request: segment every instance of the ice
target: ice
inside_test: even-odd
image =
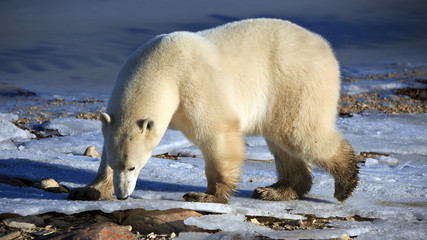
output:
[[[13,121],[17,121],[19,118],[19,116],[14,114],[6,113],[0,113],[0,120],[3,121],[8,121],[12,122]]]
[[[173,150],[173,149],[187,147],[193,145],[180,131],[175,130],[171,130],[169,129],[162,139],[158,146],[154,149],[153,154],[153,155],[167,153]]]
[[[188,146],[190,147],[178,148],[174,149],[170,151],[169,150],[169,154],[175,156],[190,157],[202,157],[202,153],[200,149],[196,146]]]
[[[290,20],[321,34],[330,41],[341,65],[343,76],[356,76],[357,81],[343,81],[342,94],[379,93],[382,97],[395,94],[394,89],[405,87],[426,87],[423,83],[413,79],[422,79],[426,61],[425,31],[419,31],[425,24],[425,4],[402,4],[395,10],[396,1],[360,1],[344,2],[332,0],[329,5],[319,1],[297,1],[290,3],[249,1],[243,9],[240,2],[220,1],[201,1],[202,7],[186,1],[168,2],[169,9],[155,1],[113,2],[101,5],[94,2],[78,0],[60,4],[52,4],[48,1],[0,1],[0,11],[7,24],[2,24],[0,42],[0,112],[0,136],[0,175],[36,180],[50,177],[71,188],[84,186],[94,179],[101,158],[81,156],[87,147],[94,145],[98,152],[102,153],[103,141],[100,122],[70,118],[55,118],[65,113],[103,111],[105,106],[91,106],[91,101],[82,100],[88,97],[107,102],[117,73],[129,54],[154,35],[179,30],[200,30],[233,20],[259,16],[271,16]],[[133,208],[158,209],[182,208],[218,214],[185,220],[203,228],[222,230],[217,233],[180,233],[178,239],[260,239],[268,237],[274,239],[331,239],[345,234],[360,239],[427,239],[426,225],[427,215],[427,114],[407,114],[393,115],[365,113],[338,119],[338,128],[355,148],[357,152],[375,152],[390,155],[373,157],[360,165],[360,182],[352,197],[343,204],[334,199],[334,178],[319,169],[313,169],[313,188],[305,198],[287,202],[269,202],[251,199],[253,188],[270,185],[277,180],[273,158],[264,139],[258,136],[245,137],[247,160],[242,168],[239,190],[231,197],[229,205],[185,202],[182,197],[188,191],[205,192],[207,185],[204,160],[200,149],[190,143],[180,131],[168,130],[153,155],[164,154],[179,155],[179,160],[152,157],[140,173],[135,191],[127,201],[112,200],[96,202],[66,200],[67,194],[55,194],[32,188],[22,188],[0,184],[0,213],[11,213],[29,215],[54,211],[69,214],[94,210],[109,212]],[[245,221],[248,216],[263,216],[284,219],[304,219],[303,213],[322,217],[351,217],[356,215],[374,220],[361,222],[330,220],[329,228],[320,230],[276,231]],[[62,136],[37,140],[29,131],[18,128],[12,122],[25,117],[25,111],[53,118],[41,127],[58,131]],[[45,99],[75,100],[82,105],[70,105],[59,108],[45,106]],[[409,82],[386,74],[386,79],[374,79],[368,75],[393,73],[397,69],[411,74]],[[396,19],[399,28],[406,31],[396,31]],[[12,86],[4,89],[3,82]]]
[[[377,159],[382,163],[387,164],[391,166],[397,166],[399,162],[400,161],[396,158],[385,156],[381,156]]]
[[[371,158],[367,158],[365,162],[365,166],[377,165],[379,162],[377,159]]]
[[[346,85],[342,86],[342,90],[341,92],[346,95],[354,95],[363,93],[368,91],[366,89],[354,84],[350,84],[352,85]]]
[[[427,219],[425,200],[427,196],[426,179],[427,175],[425,126],[427,114],[411,115],[357,114],[350,118],[340,118],[338,127],[358,151],[377,151],[391,155],[368,158],[364,164],[360,164],[360,183],[352,197],[347,200],[347,204],[341,204],[333,198],[334,182],[332,177],[326,173],[317,169],[313,171],[314,180],[312,189],[305,199],[286,202],[268,202],[251,199],[253,188],[270,185],[276,181],[275,164],[271,161],[259,161],[247,160],[242,169],[242,174],[239,191],[232,197],[230,205],[207,203],[192,203],[183,201],[182,197],[186,192],[193,191],[205,192],[207,183],[204,170],[205,164],[200,150],[186,139],[181,132],[169,129],[152,155],[164,153],[180,154],[179,161],[152,157],[141,171],[134,194],[127,201],[116,200],[97,202],[73,201],[66,200],[67,194],[55,194],[32,188],[21,188],[0,184],[0,213],[13,213],[23,215],[39,214],[54,211],[68,214],[99,209],[105,212],[135,208],[143,208],[148,210],[159,209],[181,208],[220,214],[188,219],[188,222],[207,229],[220,229],[221,232],[208,236],[214,238],[230,237],[239,234],[249,239],[262,235],[275,239],[312,238],[329,238],[338,237],[344,234],[370,239],[376,236],[371,232],[385,234],[393,230],[392,225],[400,226],[411,225],[411,228],[402,229],[396,236],[410,236],[413,230],[424,231],[421,223]],[[70,135],[43,139],[34,139],[26,137],[21,142],[13,143],[8,139],[1,143],[10,141],[14,148],[0,150],[0,175],[36,180],[46,177],[52,177],[60,183],[72,188],[84,186],[94,178],[101,159],[81,156],[87,146],[94,145],[100,153],[104,142],[99,125],[91,130],[81,127],[82,123],[93,123],[73,118],[65,120],[52,120],[52,128],[61,129],[69,128]],[[357,215],[377,220],[372,222],[336,221],[331,223],[332,228],[320,230],[306,230],[287,232],[279,232],[245,221],[246,216],[265,216],[283,219],[305,219],[301,213],[324,217],[340,216],[344,217]],[[248,159],[272,159],[265,141],[261,136],[245,137]],[[204,234],[186,233],[181,237],[189,236],[208,237]],[[14,120],[17,116],[5,115],[1,118]],[[417,232],[416,237],[424,236]]]
[[[220,215],[205,215],[198,217],[192,217],[185,220],[184,223],[188,225],[193,225],[204,229],[211,230],[221,230],[224,232],[233,232],[237,229],[244,229],[243,234],[247,233],[254,234],[252,233],[266,232],[273,231],[269,229],[249,222],[245,222],[246,216],[242,214],[224,214]]]
[[[365,116],[357,114],[350,118],[342,118],[338,119],[338,126],[340,130],[355,148],[358,151],[363,151],[384,152],[400,154],[408,154],[412,153],[421,154],[427,154],[427,114],[398,114],[394,115],[374,114]]]
[[[246,216],[241,214],[225,214],[221,215],[207,215],[185,219],[184,223],[188,225],[192,225],[209,230],[221,230],[221,233],[215,234],[219,236],[226,236],[231,233],[235,233],[237,229],[243,229],[238,233],[246,239],[258,235],[268,237],[274,239],[310,239],[337,238],[344,234],[348,234],[350,236],[356,236],[369,231],[369,227],[353,226],[350,228],[337,229],[298,231],[275,231],[263,226],[261,226],[246,220]]]
[[[251,146],[253,147],[248,147],[246,151],[246,155],[247,159],[254,160],[274,160],[274,158],[267,146]]]
[[[86,148],[93,145],[100,154],[102,152],[103,140],[101,130],[97,130],[90,132],[83,132],[80,134],[74,134],[70,136],[51,138],[41,139],[37,141],[31,141],[24,144],[24,147],[29,150],[34,150],[43,151],[47,153],[58,154],[67,154],[71,153],[76,155],[83,154]],[[76,132],[81,130],[80,126],[77,130],[71,130]]]
[[[348,83],[344,82],[342,86],[342,94],[347,95],[351,95],[360,94],[368,92],[378,92],[382,93],[388,90],[400,89],[398,88],[408,87],[408,85],[403,83],[393,82],[388,81],[368,80],[358,80],[361,81],[356,84]]]
[[[249,146],[266,146],[267,144],[265,140],[262,136],[245,136],[244,139],[245,139],[245,143]]]
[[[60,134],[65,136],[80,134],[78,133],[90,132],[101,129],[102,125],[100,121],[84,119],[68,118],[56,118],[42,125],[43,128],[49,130],[58,130]]]
[[[14,125],[11,121],[15,121],[19,119],[17,115],[9,114],[0,114],[0,142],[11,140],[24,140],[36,137],[27,130],[23,130]]]
[[[28,130],[24,130],[19,128],[12,123],[10,122],[18,120],[18,116],[13,114],[8,114],[0,113],[0,150],[4,150],[17,149],[17,147],[14,142],[25,141],[32,138],[35,138],[35,135],[31,134]]]

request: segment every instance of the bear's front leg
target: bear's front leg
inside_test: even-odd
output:
[[[217,134],[214,138],[204,142],[200,145],[202,151],[205,159],[205,171],[208,182],[208,185],[206,193],[196,192],[189,192],[183,196],[186,201],[195,202],[203,202],[228,203],[228,199],[231,193],[236,190],[240,174],[240,168],[245,158],[244,142],[238,126],[232,124],[226,126],[221,134]]]
[[[88,185],[84,187],[80,188],[72,189],[68,196],[68,199],[75,200],[89,200],[93,201],[98,200],[107,200],[112,199],[114,191],[113,180],[113,171],[107,163],[105,151],[104,149],[101,159],[101,162],[96,176],[94,180]]]
[[[193,202],[200,202],[223,203],[228,204],[228,199],[231,193],[236,189],[240,171],[236,168],[234,172],[226,172],[220,173],[213,170],[216,169],[210,165],[212,164],[205,163],[207,164],[205,169],[208,181],[208,185],[206,193],[200,192],[190,192],[186,193],[183,197],[186,201]]]

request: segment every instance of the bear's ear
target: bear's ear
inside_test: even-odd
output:
[[[141,132],[144,132],[146,130],[150,131],[154,128],[155,124],[153,119],[149,117],[150,118],[138,120],[137,123],[138,127],[140,128]]]
[[[100,118],[101,122],[105,125],[103,126],[108,126],[112,125],[113,121],[112,117],[106,113],[102,113],[100,114]]]

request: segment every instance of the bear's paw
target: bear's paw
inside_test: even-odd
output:
[[[254,191],[252,197],[255,198],[263,200],[272,201],[288,201],[293,200],[298,198],[298,195],[295,190],[289,187],[285,188],[262,187],[261,187],[254,189]]]
[[[71,200],[86,200],[90,201],[103,200],[107,200],[112,199],[112,193],[101,192],[101,191],[96,188],[90,186],[86,186],[86,187],[72,189],[69,194],[67,198]]]
[[[184,201],[193,202],[198,202],[217,203],[228,203],[228,199],[226,198],[218,198],[217,196],[210,194],[199,192],[188,192],[182,197],[186,200]]]

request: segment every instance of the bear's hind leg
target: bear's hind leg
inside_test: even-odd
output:
[[[240,175],[240,168],[245,159],[245,153],[243,137],[239,129],[238,124],[224,124],[225,126],[219,134],[200,145],[205,159],[205,171],[208,182],[208,185],[206,193],[196,192],[189,192],[183,196],[186,201],[195,202],[205,202],[228,203],[228,199],[231,193],[233,193],[237,187]]]
[[[275,159],[276,168],[278,176],[278,181],[272,185],[267,187],[262,187],[254,189],[253,197],[264,200],[275,201],[288,201],[303,197],[311,189],[312,181],[311,169],[307,162],[291,155],[272,142],[267,140],[268,145],[270,150],[273,154]]]
[[[113,194],[114,190],[113,181],[113,171],[109,165],[107,164],[105,151],[104,150],[101,158],[101,162],[96,176],[94,180],[88,185],[84,187],[80,188],[76,188],[71,190],[68,196],[68,199],[77,200],[92,200],[90,201],[99,200],[105,200],[112,199]]]
[[[357,186],[359,178],[358,175],[359,171],[358,162],[353,148],[347,141],[343,139],[340,143],[339,147],[336,153],[330,158],[326,160],[322,161],[315,161],[314,163],[327,171],[334,177],[335,183],[335,192],[334,194],[335,198],[341,202],[343,202],[349,197],[350,197]]]

